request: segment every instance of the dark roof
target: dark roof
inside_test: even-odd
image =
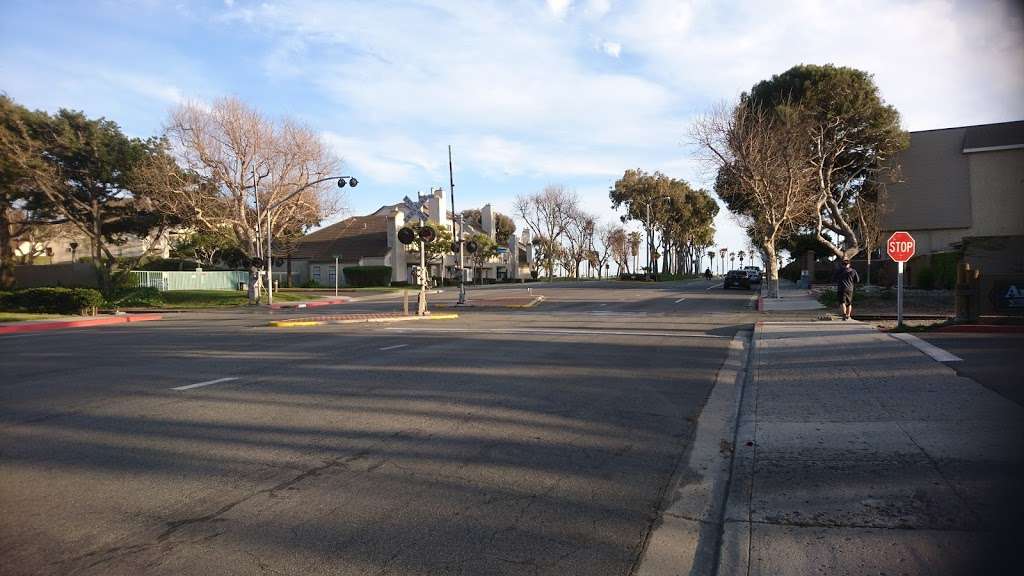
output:
[[[1024,121],[1002,123],[982,125],[967,127],[963,145],[963,152],[979,151],[986,149],[1000,149],[1016,147],[1024,147]]]
[[[307,235],[298,242],[292,258],[316,261],[330,261],[334,259],[335,254],[340,254],[344,261],[353,261],[366,257],[384,257],[388,252],[387,216],[374,214],[369,216],[351,217]]]

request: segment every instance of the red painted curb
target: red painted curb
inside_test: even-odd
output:
[[[140,314],[136,315],[127,315],[92,318],[80,320],[40,322],[29,322],[0,326],[0,334],[24,333],[55,330],[67,328],[76,328],[156,320],[160,320],[162,316],[158,314]]]
[[[936,332],[969,333],[1015,333],[1024,334],[1024,325],[951,325],[940,327],[933,330]]]
[[[293,302],[271,305],[271,309],[304,308],[308,308],[349,303],[352,299],[347,297],[345,298],[329,299],[304,302]]]

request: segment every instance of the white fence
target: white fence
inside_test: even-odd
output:
[[[154,287],[161,291],[192,290],[238,290],[241,283],[249,283],[249,274],[245,271],[131,271],[136,285],[142,287]]]

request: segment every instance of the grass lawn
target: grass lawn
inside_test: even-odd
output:
[[[16,312],[0,312],[0,322],[16,322],[32,320],[37,320],[61,318],[65,318],[65,316],[54,314],[43,314]]]
[[[169,291],[161,293],[164,303],[163,308],[200,308],[247,305],[248,301],[247,293],[239,291],[193,290],[185,290],[183,291]],[[275,302],[281,302],[302,301],[316,299],[313,295],[301,293],[275,292],[274,297]]]

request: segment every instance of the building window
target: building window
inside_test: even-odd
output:
[[[335,283],[336,270],[334,266],[330,266],[328,269],[328,283],[332,285]]]
[[[321,265],[312,265],[312,279],[316,284],[320,284],[321,274]]]

